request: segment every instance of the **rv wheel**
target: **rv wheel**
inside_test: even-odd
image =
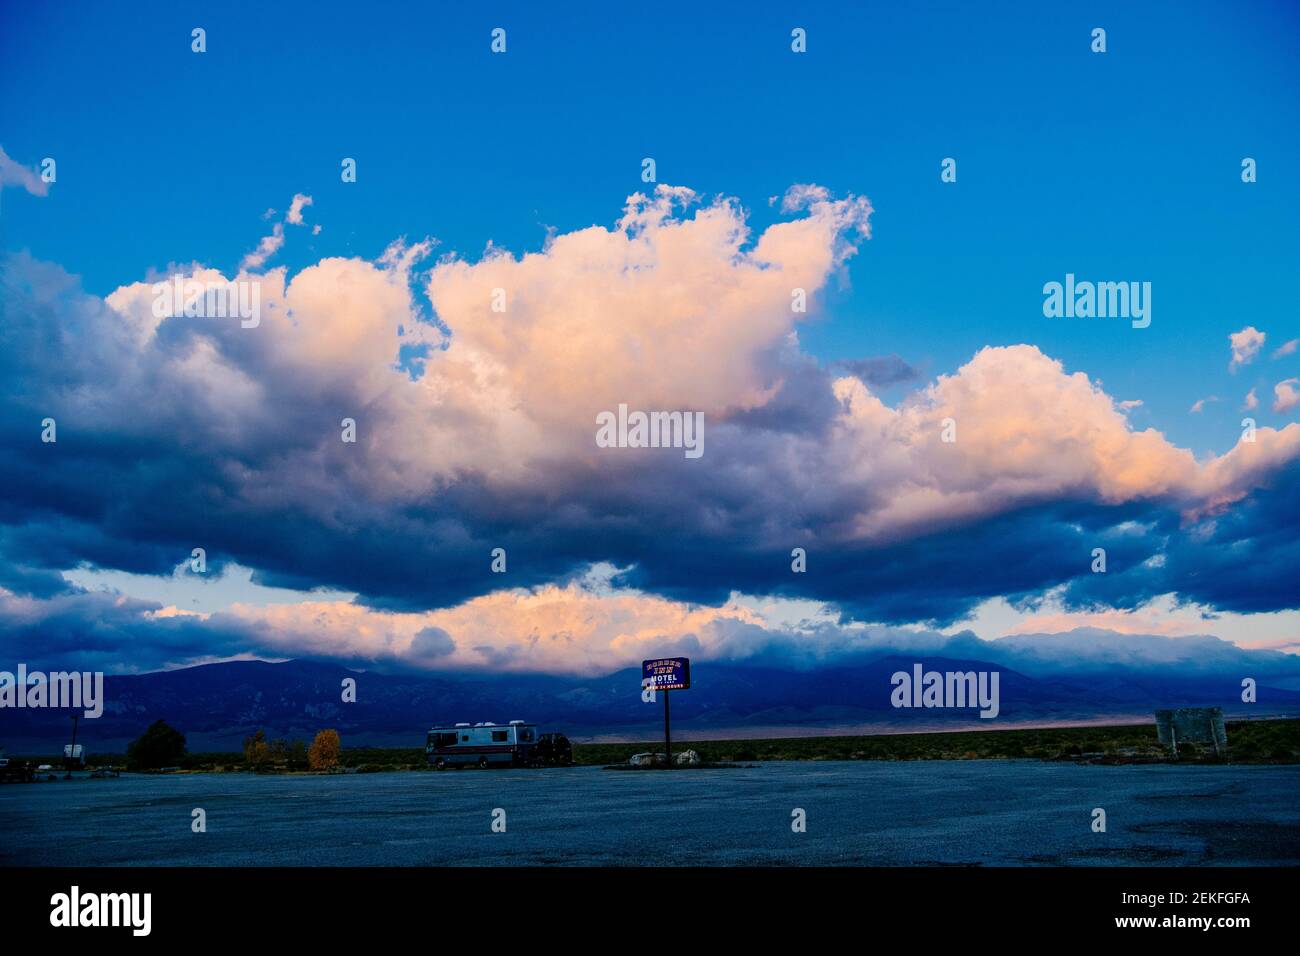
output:
[[[445,759],[439,758],[435,763],[435,768],[439,771],[444,771],[446,768],[446,764]]]
[[[488,759],[484,756],[479,758],[478,767],[481,769],[487,769],[489,765]]]

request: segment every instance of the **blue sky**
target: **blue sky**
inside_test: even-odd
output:
[[[148,4],[5,8],[0,13],[0,147],[26,168],[55,157],[59,176],[45,197],[5,188],[0,209],[2,250],[68,271],[93,298],[193,262],[230,274],[299,193],[313,197],[306,219],[321,231],[292,229],[274,262],[292,275],[331,256],[375,262],[394,239],[431,239],[473,264],[490,243],[520,256],[594,224],[611,229],[641,182],[641,159],[655,158],[658,182],[737,199],[746,212],[752,239],[791,216],[771,199],[800,182],[871,200],[870,236],[827,277],[813,321],[797,326],[803,353],[822,366],[896,354],[920,375],[877,391],[891,406],[990,347],[1028,344],[1133,406],[1126,420],[1200,457],[1237,446],[1246,392],[1256,390],[1258,424],[1282,430],[1297,411],[1272,409],[1276,384],[1300,375],[1300,353],[1271,354],[1300,333],[1294,286],[1300,271],[1300,183],[1290,167],[1300,152],[1300,10],[1292,3],[999,4],[995,16],[973,4],[532,4]],[[562,584],[592,561],[627,567],[653,552],[627,579],[648,594],[716,604],[731,590],[844,603],[866,620],[959,621],[977,602],[1063,592],[1082,605],[1131,610],[1224,567],[1233,543],[1211,560],[1179,529],[1204,517],[1185,498],[1218,499],[1189,476],[1186,495],[1151,491],[1065,489],[1012,504],[997,524],[944,525],[944,549],[1015,535],[1026,544],[976,591],[884,597],[899,586],[886,575],[856,594],[863,554],[849,548],[818,587],[788,587],[747,564],[760,544],[718,487],[730,532],[688,534],[704,553],[698,565],[637,534],[575,526],[530,538],[497,511],[476,524],[477,489],[430,504],[384,502],[382,521],[402,555],[410,509],[431,522],[465,519],[472,550],[514,530],[538,566],[520,585]],[[5,522],[15,569],[151,575],[178,564],[206,520],[192,500],[193,528],[170,542],[156,520],[58,503],[49,497],[38,506],[90,527],[78,544]],[[277,587],[320,587],[387,606],[442,606],[483,592],[469,583],[421,596],[409,585],[387,587],[330,559],[301,569],[306,544],[356,554],[357,540],[331,540],[329,522],[286,512],[274,545],[243,526],[212,552]],[[1045,319],[1041,288],[1068,273],[1091,280],[1151,282],[1152,326],[1134,331],[1126,321]],[[1241,539],[1282,573],[1296,556],[1262,531],[1295,516],[1294,496],[1272,471],[1241,494]],[[1123,538],[1127,521],[1150,529],[1130,577],[1070,582],[1066,568],[1095,527]],[[1275,579],[1255,595],[1204,588],[1187,599],[1234,613],[1288,613],[1285,582]],[[961,574],[929,544],[889,539],[902,568]],[[1253,362],[1230,372],[1229,334],[1253,325],[1267,340]],[[809,381],[768,409],[785,423],[808,395],[829,401],[828,384]],[[830,495],[790,521],[811,534],[836,524]],[[808,53],[791,53],[790,30],[807,29]],[[493,27],[507,30],[507,54],[489,52]],[[357,159],[357,183],[340,182],[341,158]],[[1241,182],[1242,157],[1258,161],[1258,183]],[[207,53],[190,52],[191,28],[207,30]],[[957,183],[940,182],[943,158],[957,159]],[[1090,52],[1092,28],[1106,29],[1107,52]],[[165,464],[176,481],[200,458]],[[238,457],[256,471],[262,439]],[[129,545],[88,544],[128,529]],[[723,536],[727,564],[706,564]],[[1024,414],[1051,419],[1053,407],[1026,407]],[[22,368],[47,386],[59,375]]]
[[[971,4],[883,4],[603,5],[316,4],[309,15],[285,5],[183,4],[81,5],[75,18],[53,8],[6,6],[0,49],[2,144],[13,158],[57,158],[59,186],[45,202],[10,194],[4,210],[4,246],[65,264],[98,293],[174,261],[233,266],[265,211],[299,190],[313,195],[325,232],[285,254],[294,265],[328,255],[376,255],[393,237],[435,235],[446,248],[475,255],[490,241],[517,252],[539,249],[548,225],[564,230],[614,220],[624,196],[640,187],[640,159],[655,157],[660,181],[738,197],[759,225],[772,219],[765,199],[800,181],[868,195],[876,209],[871,249],[848,266],[853,291],[835,296],[829,320],[804,331],[805,346],[824,360],[896,353],[934,373],[950,370],[984,344],[1033,341],[1074,369],[1085,369],[1122,398],[1142,399],[1150,422],[1195,451],[1226,449],[1236,437],[1240,400],[1256,377],[1227,374],[1226,334],[1252,322],[1278,344],[1300,333],[1292,286],[1300,265],[1295,220],[1300,184],[1287,166],[1300,151],[1300,69],[1293,49],[1300,16],[1293,4],[1012,4],[993,17]],[[1049,324],[1039,313],[1041,284],[1065,274],[1152,281],[1155,323],[1139,337],[1116,325]],[[947,155],[958,159],[958,183],[940,184],[937,164]],[[809,54],[789,53],[791,26],[808,29]],[[340,157],[358,158],[358,183],[339,182]],[[508,55],[491,55],[488,32],[507,28]],[[208,53],[189,52],[191,26],[208,30]],[[1259,161],[1259,182],[1240,183],[1241,157]],[[1090,53],[1090,29],[1107,29],[1108,52]],[[1223,399],[1198,417],[1186,409],[1211,393]]]

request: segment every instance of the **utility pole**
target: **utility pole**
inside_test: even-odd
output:
[[[76,741],[78,721],[78,716],[75,712],[72,716],[73,725],[72,742],[69,754],[65,762],[66,773],[64,779],[68,780],[72,779],[71,770],[76,751]]]

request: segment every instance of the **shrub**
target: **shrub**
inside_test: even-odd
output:
[[[186,744],[185,737],[160,719],[151,724],[142,735],[127,747],[127,765],[130,770],[149,770],[178,765],[182,762],[186,752]]]

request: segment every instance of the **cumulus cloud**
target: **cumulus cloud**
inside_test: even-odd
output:
[[[1248,364],[1257,356],[1264,344],[1266,335],[1252,326],[1247,326],[1241,330],[1229,335],[1231,354],[1230,371],[1235,372],[1238,367]]]
[[[297,272],[248,264],[231,279],[258,283],[263,318],[255,329],[231,320],[155,316],[152,282],[129,282],[101,301],[60,269],[20,256],[7,260],[0,312],[0,376],[15,386],[0,397],[0,428],[12,453],[0,459],[5,586],[50,589],[49,570],[86,565],[165,575],[195,546],[255,569],[259,584],[290,588],[332,587],[360,595],[356,603],[316,602],[256,614],[225,612],[206,621],[237,644],[251,634],[288,635],[279,654],[312,637],[319,652],[541,668],[634,656],[664,640],[715,642],[753,633],[744,605],[719,613],[731,591],[836,602],[852,616],[892,623],[956,618],[990,595],[1027,593],[1074,579],[1093,541],[1140,517],[1154,529],[1147,537],[1116,536],[1115,555],[1137,570],[1105,576],[1120,604],[1170,590],[1170,570],[1144,567],[1153,549],[1168,549],[1188,586],[1217,589],[1221,582],[1186,572],[1186,564],[1232,552],[1229,531],[1266,552],[1283,548],[1246,507],[1236,525],[1234,506],[1277,493],[1300,456],[1300,425],[1258,429],[1255,441],[1200,460],[1153,429],[1139,430],[1099,384],[1029,345],[988,348],[889,406],[874,392],[870,365],[846,376],[823,369],[799,348],[790,290],[803,287],[813,303],[869,236],[870,202],[805,185],[786,193],[783,220],[755,235],[736,200],[703,201],[679,186],[631,196],[614,224],[554,234],[540,251],[518,255],[493,247],[475,261],[433,253],[433,242],[395,243],[376,260],[328,258]],[[594,440],[597,413],[618,407],[704,412],[708,452],[697,462],[657,449],[599,449]],[[595,605],[560,582],[595,560],[624,566],[636,599]],[[1280,552],[1263,577],[1220,594],[1220,601],[1291,602],[1283,579],[1297,558]],[[58,419],[59,443],[32,442],[31,421]],[[817,573],[790,574],[790,548],[804,546]],[[509,579],[486,572],[493,547],[509,552]],[[533,640],[510,619],[548,621]],[[357,443],[340,441],[342,419],[356,421]],[[191,614],[173,614],[170,627],[196,627]],[[192,276],[219,283],[229,277],[198,267]]]
[[[850,456],[840,467],[877,495],[856,517],[855,532],[868,537],[887,537],[907,528],[928,530],[948,519],[986,515],[1034,501],[1082,497],[1112,505],[1156,497],[1178,502],[1190,513],[1238,499],[1271,467],[1300,453],[1300,429],[1269,433],[1261,450],[1239,445],[1226,454],[1198,462],[1190,451],[1173,446],[1156,429],[1134,430],[1113,400],[1083,373],[1066,374],[1061,364],[1030,345],[983,349],[954,375],[945,375],[895,409],[888,408],[856,379],[840,379],[834,386],[846,413],[836,422],[842,439],[832,444]],[[946,444],[942,438],[945,421],[952,421],[956,440]]]
[[[1300,378],[1291,378],[1278,383],[1274,387],[1275,398],[1272,408],[1275,413],[1285,413],[1300,405],[1300,391],[1295,387],[1300,384]]]
[[[740,207],[732,200],[717,200],[686,218],[675,213],[695,200],[690,190],[659,186],[653,196],[632,195],[616,228],[593,227],[553,237],[544,252],[516,257],[494,249],[477,263],[444,259],[430,273],[426,291],[439,317],[453,330],[453,344],[446,357],[458,383],[499,395],[551,434],[559,427],[591,448],[595,414],[624,402],[633,408],[701,410],[710,420],[767,403],[782,377],[773,354],[792,330],[791,288],[803,288],[814,294],[856,249],[856,238],[867,235],[871,206],[862,198],[831,200],[823,190],[796,186],[787,197],[786,210],[807,210],[809,215],[770,226],[753,244]],[[508,312],[497,314],[490,310],[494,288],[505,291]]]
[[[37,196],[46,196],[48,192],[48,184],[34,171],[12,160],[0,146],[0,188],[7,186],[16,186],[22,188],[32,195]]]
[[[1276,359],[1281,358],[1296,353],[1298,347],[1300,347],[1300,338],[1288,340],[1273,352],[1271,358]]]

